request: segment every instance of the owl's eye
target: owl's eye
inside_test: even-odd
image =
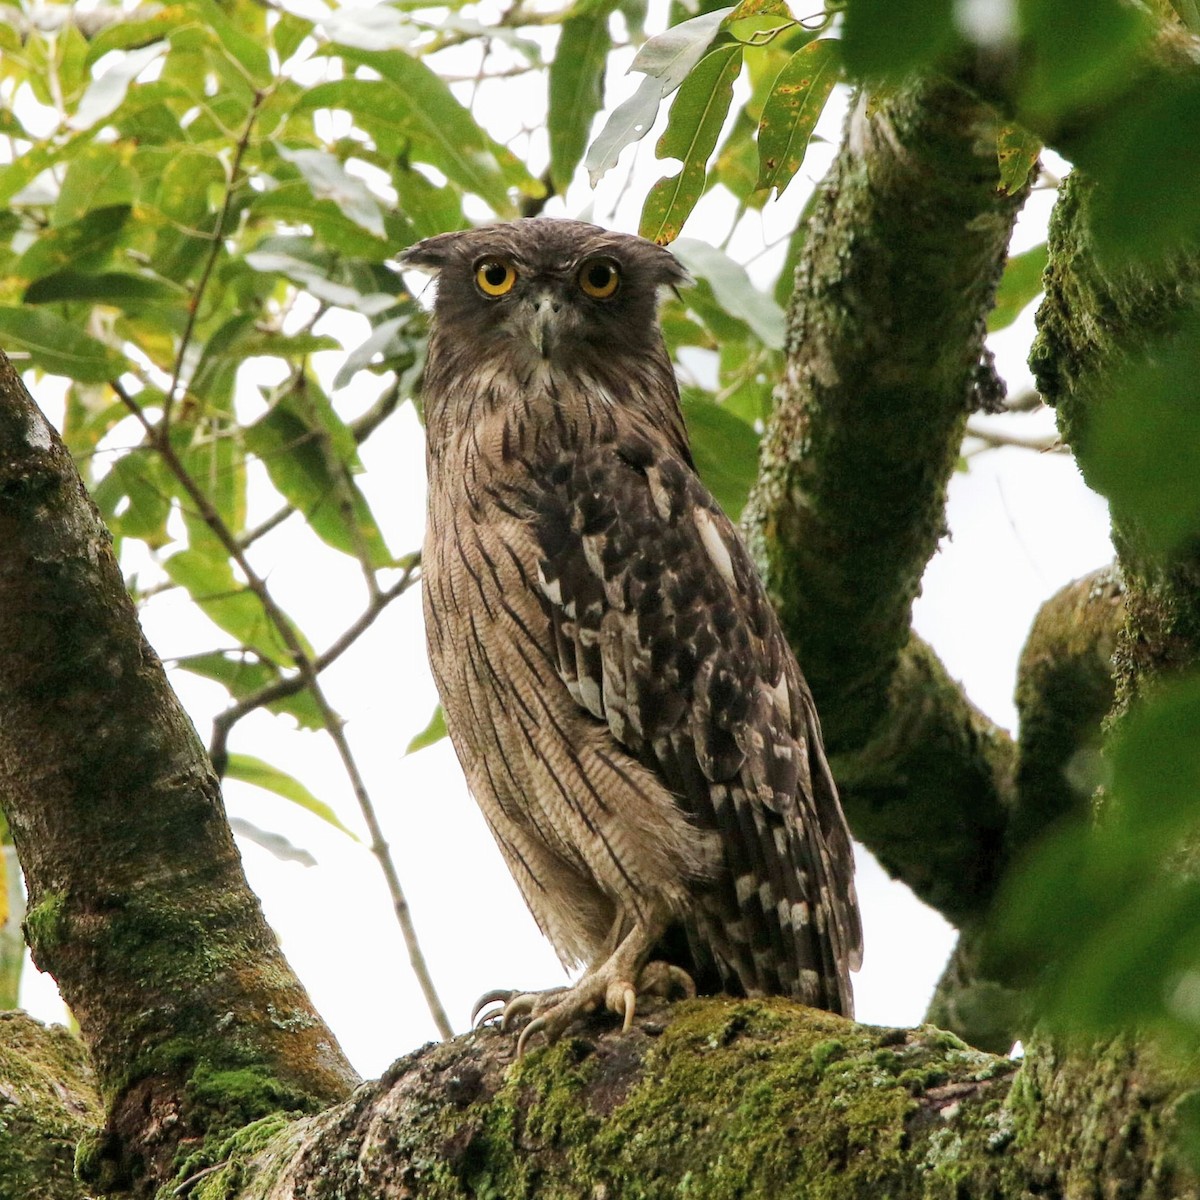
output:
[[[485,295],[493,298],[502,296],[510,291],[514,285],[517,277],[514,268],[509,264],[494,260],[485,260],[477,266],[475,277],[476,284]]]
[[[617,265],[610,260],[600,259],[585,264],[581,269],[578,277],[581,288],[589,296],[599,299],[606,299],[612,296],[618,288],[620,277]]]

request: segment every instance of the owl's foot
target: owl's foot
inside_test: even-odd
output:
[[[555,1042],[574,1021],[604,1006],[607,1010],[623,1018],[623,1033],[631,1027],[636,1012],[638,995],[652,995],[667,999],[675,995],[690,999],[696,995],[695,985],[688,972],[660,960],[645,964],[635,977],[614,954],[596,969],[587,973],[574,985],[533,992],[497,990],[487,993],[477,1002],[472,1015],[472,1023],[481,1024],[500,1015],[502,1030],[508,1030],[516,1018],[527,1015],[533,1018],[522,1031],[517,1044],[517,1057],[522,1057],[533,1035],[544,1032],[549,1043]],[[502,1007],[483,1011],[496,1003]]]

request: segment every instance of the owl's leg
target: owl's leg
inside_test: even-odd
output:
[[[628,1031],[634,1019],[638,996],[650,994],[668,998],[674,993],[690,998],[697,992],[690,976],[680,968],[661,961],[647,962],[650,952],[665,928],[666,920],[630,922],[619,916],[600,954],[576,984],[535,993],[489,992],[476,1004],[476,1013],[489,1004],[502,1003],[502,1029],[507,1029],[515,1018],[527,1014],[534,1017],[521,1033],[517,1046],[518,1057],[522,1056],[533,1034],[545,1033],[550,1042],[557,1040],[572,1022],[602,1006],[623,1018],[623,1030]]]

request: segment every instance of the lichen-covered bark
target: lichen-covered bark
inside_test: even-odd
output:
[[[1030,358],[1041,393],[1057,410],[1062,437],[1072,446],[1086,479],[1090,472],[1089,418],[1105,398],[1113,369],[1171,329],[1182,311],[1200,301],[1200,255],[1180,255],[1155,271],[1130,267],[1111,269],[1096,260],[1089,228],[1089,197],[1095,185],[1078,170],[1067,181],[1051,222],[1045,298],[1038,312],[1039,335]],[[1200,558],[1194,549],[1166,563],[1146,551],[1136,530],[1116,522],[1113,531],[1127,591],[1125,621],[1115,652],[1118,707],[1123,708],[1137,693],[1142,679],[1175,672],[1195,663],[1200,655]]]
[[[953,1036],[929,1027],[907,1030],[863,1026],[786,1001],[714,1000],[681,1003],[643,1016],[628,1036],[603,1017],[557,1045],[512,1062],[514,1036],[488,1029],[409,1055],[342,1106],[276,1131],[258,1126],[224,1148],[225,1167],[196,1181],[190,1194],[200,1200],[372,1200],[481,1198],[556,1200],[719,1200],[956,1198],[995,1200],[1032,1196],[1194,1197],[1195,1189],[1171,1156],[1172,1104],[1183,1092],[1179,1085],[1147,1087],[1129,1051],[1115,1060],[1104,1091],[1080,1098],[1080,1126],[1068,1127],[1060,1059],[1022,1065],[969,1048]]]
[[[994,890],[1012,769],[1012,744],[966,701],[927,648],[910,640],[910,610],[925,567],[945,529],[945,494],[969,411],[1000,392],[983,349],[984,325],[1023,192],[1009,196],[1000,189],[993,114],[951,84],[925,81],[854,108],[837,161],[817,200],[798,271],[790,320],[787,369],[763,448],[760,476],[744,518],[759,563],[815,694],[854,832],[897,874],[956,922],[983,911]]]
[[[219,788],[191,723],[170,690],[160,664],[142,635],[106,532],[63,445],[33,404],[7,359],[0,355],[0,793],[30,890],[26,929],[35,959],[55,976],[87,1043],[106,1104],[109,1131],[84,1155],[84,1166],[100,1183],[140,1176],[149,1187],[184,1143],[223,1121],[235,1125],[268,1110],[314,1108],[344,1096],[356,1077],[285,962],[248,886],[224,814]]]
[[[1007,831],[1007,856],[1010,861],[1050,826],[1069,816],[1086,817],[1091,812],[1091,799],[1101,781],[1100,760],[1103,725],[1114,702],[1114,655],[1125,612],[1125,588],[1117,569],[1111,565],[1090,574],[1060,590],[1042,606],[1030,632],[1019,663],[1016,696],[1021,732],[1017,776],[1016,802]]]
[[[84,1200],[88,1190],[74,1175],[75,1148],[80,1139],[97,1128],[103,1116],[93,1077],[82,1043],[61,1026],[47,1028],[20,1012],[0,1013],[0,1196],[14,1200]]]

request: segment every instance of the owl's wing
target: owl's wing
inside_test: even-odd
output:
[[[687,922],[689,938],[700,938],[726,975],[735,975],[746,991],[790,994],[813,1004],[849,1014],[852,1003],[847,971],[861,962],[861,932],[853,886],[851,844],[824,753],[813,702],[739,535],[687,463],[655,433],[636,426],[601,444],[562,457],[541,474],[544,489],[534,503],[539,583],[551,621],[559,674],[578,703],[601,721],[633,756],[658,773],[696,826],[718,832],[726,870],[700,896],[699,914]]]

